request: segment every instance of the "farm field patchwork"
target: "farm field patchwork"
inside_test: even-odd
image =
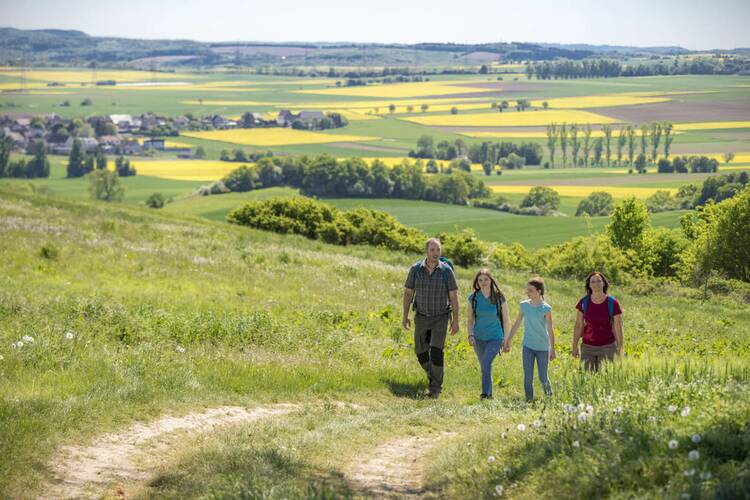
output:
[[[267,146],[293,145],[300,144],[318,144],[347,141],[354,142],[377,140],[377,137],[373,137],[305,131],[275,127],[273,128],[241,129],[194,132],[186,132],[182,134],[187,137],[244,145]]]

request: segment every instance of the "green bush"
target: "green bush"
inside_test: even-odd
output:
[[[514,243],[510,245],[497,244],[492,250],[489,256],[489,260],[495,266],[502,269],[508,269],[529,270],[533,268],[533,254],[520,243]]]
[[[540,273],[574,278],[583,280],[592,271],[597,270],[603,272],[610,280],[621,283],[629,281],[631,264],[628,255],[612,243],[610,239],[603,235],[578,237],[559,245],[546,247],[537,252],[534,259],[534,270]]]
[[[160,193],[152,193],[146,201],[146,205],[151,208],[159,209],[164,207],[165,201],[164,196]]]
[[[484,242],[480,240],[474,230],[470,229],[465,229],[459,233],[443,233],[439,235],[442,244],[443,254],[452,259],[454,263],[464,267],[479,264],[487,253],[488,249],[488,245]]]
[[[548,210],[556,210],[559,208],[560,200],[559,194],[554,189],[544,186],[537,186],[532,188],[523,200],[521,204],[521,208],[536,207]]]
[[[610,193],[602,191],[594,191],[587,197],[580,202],[576,211],[576,216],[580,216],[587,214],[590,216],[608,216],[612,211],[614,203],[613,197]]]

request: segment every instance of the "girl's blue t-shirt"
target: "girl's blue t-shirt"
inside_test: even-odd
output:
[[[549,350],[549,335],[545,315],[552,310],[551,306],[544,301],[538,306],[532,305],[530,299],[520,302],[520,307],[524,317],[524,332],[523,345],[530,349],[544,351]]]
[[[481,291],[476,291],[476,315],[474,319],[474,334],[475,338],[483,341],[494,340],[502,340],[504,336],[504,332],[498,316],[498,311],[497,304],[492,303],[490,299],[485,297]],[[470,294],[468,298],[469,310],[472,311],[472,296],[475,294]]]

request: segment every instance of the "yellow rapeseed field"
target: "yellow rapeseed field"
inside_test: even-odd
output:
[[[551,123],[589,123],[593,124],[616,123],[615,119],[586,111],[578,110],[546,110],[544,111],[507,112],[501,113],[497,112],[479,113],[415,116],[406,117],[401,119],[424,125],[443,126],[478,126],[491,127],[514,126],[545,126]]]
[[[547,99],[548,106],[553,109],[576,109],[602,107],[617,106],[626,106],[644,104],[652,104],[662,102],[670,101],[671,99],[667,97],[655,97],[639,96],[623,94],[611,94],[609,95],[599,95],[567,97]],[[542,107],[544,100],[532,101],[532,106]]]
[[[326,133],[296,130],[287,128],[256,128],[254,129],[243,129],[191,132],[184,132],[183,136],[244,145],[271,146],[306,144],[318,144],[336,142],[357,142],[375,140],[380,138],[373,137]]]
[[[676,123],[674,126],[676,130],[686,131],[699,130],[725,129],[740,128],[750,128],[750,121],[725,121],[721,122],[707,122],[685,123]]]
[[[210,181],[219,180],[231,171],[239,167],[242,164],[231,162],[226,162],[215,160],[169,160],[141,161],[137,160],[132,162],[136,169],[139,176],[151,176],[169,179],[199,181]]]
[[[604,191],[609,193],[616,198],[623,198],[631,196],[641,199],[645,199],[652,195],[657,191],[668,191],[673,195],[677,192],[677,188],[657,188],[612,186],[566,185],[549,186],[556,191],[562,196],[579,197],[587,197],[591,192],[598,191]],[[503,194],[526,194],[534,186],[530,185],[490,185],[489,187],[493,192]]]
[[[91,83],[94,73],[90,70],[72,70],[68,71],[58,70],[27,70],[25,73],[25,79],[44,82],[78,83],[76,82]],[[96,81],[107,80],[114,80],[120,82],[131,82],[152,81],[152,73],[148,71],[139,71],[127,70],[123,71],[111,70],[97,71],[95,75]],[[196,79],[195,75],[176,73],[162,73],[156,73],[157,80]],[[21,73],[16,69],[9,69],[5,68],[0,71],[0,76],[8,76],[18,78]]]
[[[418,97],[434,95],[442,95],[461,94],[471,92],[481,92],[486,89],[459,85],[469,81],[439,81],[437,82],[414,82],[334,88],[326,89],[309,89],[295,91],[299,93],[320,94],[324,95],[390,98],[401,98]]]

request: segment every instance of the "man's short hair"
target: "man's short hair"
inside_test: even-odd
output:
[[[439,239],[437,238],[431,238],[427,240],[425,246],[425,251],[427,251],[428,250],[431,243],[433,243],[437,244],[439,248],[442,248],[442,245]]]

